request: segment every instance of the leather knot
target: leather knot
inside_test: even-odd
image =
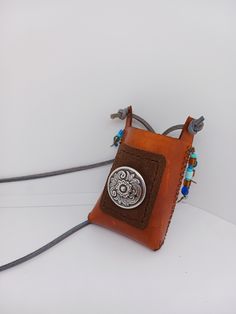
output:
[[[111,118],[114,119],[114,118],[118,118],[122,120],[123,120],[127,117],[128,111],[128,106],[127,108],[121,109],[119,109],[117,113],[111,114]]]

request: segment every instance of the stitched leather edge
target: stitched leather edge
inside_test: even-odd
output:
[[[162,246],[165,240],[169,227],[174,211],[176,204],[176,203],[179,193],[183,178],[185,169],[186,169],[187,164],[192,147],[193,146],[188,145],[186,151],[185,150],[185,155],[183,160],[181,169],[179,178],[179,182],[176,189],[176,193],[174,198],[173,201],[171,215],[170,215],[168,223],[164,237],[160,242],[158,249]]]

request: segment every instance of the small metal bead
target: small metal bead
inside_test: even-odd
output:
[[[194,167],[195,167],[196,161],[196,160],[197,159],[191,158],[189,160],[189,165],[190,165]]]
[[[183,185],[189,188],[191,184],[191,180],[184,180],[184,184]]]

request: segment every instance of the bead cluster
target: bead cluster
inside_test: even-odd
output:
[[[183,184],[181,191],[182,195],[183,195],[178,202],[179,202],[183,199],[186,198],[189,193],[189,189],[190,187],[192,182],[195,183],[197,182],[193,181],[193,178],[195,174],[195,169],[197,165],[197,156],[195,152],[194,148],[192,148],[189,159],[187,168],[185,174],[185,176]]]
[[[120,131],[114,136],[113,140],[113,144],[110,146],[116,146],[117,147],[120,142],[122,137],[124,133],[124,130],[120,129],[122,130],[118,130]]]

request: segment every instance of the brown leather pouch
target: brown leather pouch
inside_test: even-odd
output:
[[[188,126],[192,119],[191,116],[187,118],[179,138],[175,138],[132,127],[132,108],[129,106],[129,112],[126,119],[126,123],[123,136],[114,162],[102,194],[88,218],[91,223],[100,225],[121,233],[145,245],[154,250],[159,249],[163,243],[175,206],[182,180],[184,172],[192,146],[193,135],[188,132]]]

